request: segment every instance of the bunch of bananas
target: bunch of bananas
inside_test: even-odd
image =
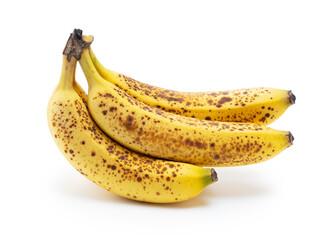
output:
[[[140,201],[162,203],[178,202],[189,199],[197,195],[208,185],[217,181],[217,174],[212,167],[239,166],[262,162],[275,156],[288,147],[292,145],[293,137],[290,132],[276,130],[265,126],[281,116],[286,109],[295,102],[295,96],[289,91],[270,88],[252,88],[229,91],[209,92],[180,92],[159,88],[137,81],[119,73],[105,69],[95,56],[90,46],[93,40],[93,36],[83,36],[81,30],[75,29],[70,36],[63,53],[63,64],[60,81],[49,101],[47,115],[49,128],[55,142],[68,161],[83,175],[98,185],[114,193],[127,198]],[[75,72],[77,61],[79,62],[88,82],[88,96],[75,80]]]

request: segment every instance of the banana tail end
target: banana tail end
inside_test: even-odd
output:
[[[289,92],[288,90],[289,101],[291,104],[291,105],[295,104],[296,98],[296,96],[292,93],[291,89]]]
[[[212,183],[217,182],[218,181],[218,177],[216,172],[212,167],[211,169],[211,177]]]
[[[288,132],[288,137],[290,145],[293,145],[294,137],[291,132]]]

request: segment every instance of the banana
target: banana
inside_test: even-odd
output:
[[[154,157],[190,163],[199,166],[221,167],[226,166],[237,166],[257,163],[270,159],[292,144],[293,138],[290,132],[275,130],[266,126],[250,123],[229,123],[196,119],[170,113],[147,105],[122,90],[118,87],[102,78],[98,73],[91,59],[88,48],[84,48],[79,62],[88,82],[88,107],[92,117],[100,128],[113,139],[131,150]]]
[[[133,97],[153,107],[173,113],[195,118],[215,121],[228,122],[247,122],[267,125],[273,122],[281,116],[286,110],[290,106],[295,103],[295,97],[291,91],[283,90],[272,88],[249,88],[226,91],[210,92],[180,92],[161,88],[153,86],[140,82],[122,74],[106,69],[98,60],[90,47],[90,55],[95,67],[100,75],[106,80],[117,86]]]
[[[47,114],[49,128],[55,142],[59,149],[74,168],[91,181],[105,189],[123,197],[139,201],[159,203],[166,203],[177,202],[189,199],[197,195],[208,185],[217,181],[217,175],[214,169],[197,167],[189,164],[156,159],[141,155],[131,151],[121,146],[106,136],[98,127],[91,118],[85,103],[87,98],[85,93],[78,83],[74,82],[76,59],[67,60],[67,56],[63,55],[63,61],[62,74],[58,85],[54,91],[48,105]]]

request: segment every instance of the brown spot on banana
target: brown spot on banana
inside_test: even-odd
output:
[[[138,126],[135,121],[134,117],[130,115],[129,114],[126,118],[125,122],[123,123],[126,129],[130,131],[131,131],[135,130]]]
[[[218,104],[222,104],[221,105],[227,102],[231,102],[232,100],[232,98],[228,97],[222,97],[218,102]]]

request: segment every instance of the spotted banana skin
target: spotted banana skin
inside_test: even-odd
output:
[[[148,157],[134,152],[123,147],[106,136],[95,123],[92,119],[86,105],[87,101],[87,97],[84,91],[74,79],[74,70],[76,61],[73,57],[69,63],[64,55],[63,62],[62,75],[58,86],[53,93],[48,105],[47,115],[49,128],[53,138],[57,146],[72,166],[84,176],[96,184],[105,189],[123,197],[139,201],[159,203],[167,203],[183,201],[191,198],[197,195],[208,185],[218,180],[216,173],[213,169],[194,166],[189,164],[169,161]]]
[[[280,117],[289,107],[295,103],[295,97],[291,91],[272,88],[249,88],[226,91],[208,92],[182,92],[165,89],[153,86],[133,79],[125,75],[107,69],[100,63],[90,47],[89,52],[91,58],[98,73],[106,80],[112,83],[133,97],[146,104],[159,109],[173,113],[189,117],[208,120],[226,122],[244,122],[262,124],[268,125]]]
[[[98,73],[91,59],[88,49],[84,49],[79,62],[88,81],[89,88],[88,97],[88,105],[91,115],[100,128],[113,139],[128,148],[140,153],[161,158],[189,163],[199,166],[217,167],[246,165],[261,162],[272,158],[291,145],[293,138],[290,132],[276,130],[261,124],[247,123],[238,123],[210,121],[187,117],[167,112],[148,105],[140,101],[113,84],[103,79]]]

